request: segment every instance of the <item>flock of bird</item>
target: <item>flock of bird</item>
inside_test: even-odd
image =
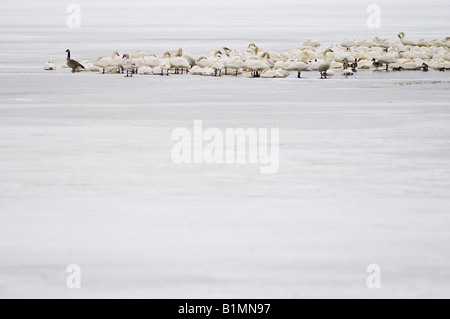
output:
[[[281,53],[263,50],[252,42],[244,52],[224,47],[219,50],[215,50],[204,56],[198,57],[181,49],[167,51],[160,57],[140,50],[130,54],[121,55],[117,52],[113,53],[112,57],[107,56],[88,61],[77,61],[72,59],[70,50],[66,51],[67,59],[61,67],[71,69],[73,73],[78,72],[98,72],[104,74],[124,74],[131,78],[134,74],[143,75],[154,75],[187,74],[207,76],[243,76],[257,78],[287,78],[293,71],[300,79],[303,72],[319,72],[322,79],[340,72],[345,76],[351,76],[360,70],[427,71],[431,69],[441,71],[450,70],[450,37],[440,40],[433,40],[428,42],[423,39],[417,42],[409,40],[403,32],[398,35],[399,40],[395,41],[376,38],[364,41],[352,40],[344,40],[341,44],[323,48],[319,42],[312,40],[305,42],[302,47]],[[57,66],[54,62],[49,62],[44,65],[44,70],[56,70]]]

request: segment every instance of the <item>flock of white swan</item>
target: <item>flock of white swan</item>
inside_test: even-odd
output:
[[[360,70],[427,71],[431,69],[439,71],[450,70],[450,37],[440,40],[426,41],[422,39],[416,42],[409,40],[403,32],[398,35],[399,40],[393,41],[377,38],[361,41],[348,39],[339,44],[324,48],[319,42],[312,40],[305,42],[302,47],[281,53],[263,50],[252,42],[245,51],[241,51],[225,47],[219,50],[215,50],[204,56],[198,57],[181,49],[167,51],[161,57],[140,50],[130,54],[119,55],[117,51],[111,56],[100,57],[94,60],[78,61],[72,59],[70,50],[67,50],[67,59],[62,66],[76,72],[96,72],[104,74],[124,74],[128,77],[134,74],[143,75],[154,75],[187,74],[205,76],[238,76],[258,78],[285,78],[294,72],[300,79],[303,72],[319,72],[322,79],[340,72],[345,76],[351,76]],[[49,62],[44,65],[44,70],[56,70],[57,66],[54,62]]]

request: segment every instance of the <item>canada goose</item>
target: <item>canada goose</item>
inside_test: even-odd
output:
[[[404,68],[400,66],[401,67],[395,68],[393,68],[394,73],[395,72],[399,72],[404,70]]]
[[[57,67],[55,63],[50,61],[46,63],[45,62],[44,69],[44,70],[49,71],[53,71],[57,69]]]
[[[67,56],[67,61],[66,59],[67,65],[68,67],[72,69],[72,73],[75,73],[79,68],[84,69],[85,69],[83,65],[82,65],[77,61],[71,59],[71,52],[68,48],[68,50],[66,50]]]
[[[323,60],[319,63],[318,67],[318,71],[319,71],[321,75],[321,79],[326,79],[327,77],[327,72],[330,68],[331,67],[331,63],[327,56],[327,53],[333,53],[334,51],[330,49],[327,49],[323,54]]]
[[[358,71],[358,67],[359,59],[355,59],[355,62],[351,64],[350,65],[350,69],[351,67],[352,71],[356,73]]]
[[[425,63],[423,63],[422,68],[423,72],[428,72],[429,70],[429,66]]]
[[[380,67],[383,67],[383,63],[379,62],[374,58],[372,61],[373,61],[372,65],[374,66],[372,67],[375,67],[377,71]]]

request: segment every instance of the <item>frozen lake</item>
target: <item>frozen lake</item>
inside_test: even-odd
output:
[[[393,38],[402,30],[414,38],[443,38],[450,29],[448,1],[430,1],[425,8],[416,1],[379,1],[383,9],[383,29],[376,31],[366,28],[366,4],[350,0],[345,5],[322,1],[316,4],[282,1],[275,8],[266,2],[230,2],[214,5],[199,1],[172,2],[166,5],[147,1],[130,1],[127,6],[115,1],[79,1],[83,11],[81,30],[70,30],[65,27],[67,2],[24,1],[28,5],[0,3],[0,184],[0,298],[25,297],[275,298],[323,297],[412,298],[450,297],[449,207],[450,171],[450,73],[432,72],[360,72],[349,80],[339,76],[322,82],[318,73],[305,73],[305,78],[267,79],[139,76],[127,79],[120,75],[70,74],[68,70],[46,73],[41,68],[47,60],[64,61],[66,48],[74,50],[80,59],[139,49],[158,53],[180,46],[198,55],[224,45],[242,48],[252,41],[269,50],[287,50],[311,38],[327,43],[338,42],[347,37],[370,38],[376,35]],[[209,127],[280,128],[280,172],[275,175],[260,175],[256,165],[173,165],[171,133],[177,127],[191,128],[199,118]],[[70,263],[82,266],[82,290],[69,290],[66,286],[66,268]],[[366,267],[371,264],[381,265],[383,272],[382,290],[368,290]]]

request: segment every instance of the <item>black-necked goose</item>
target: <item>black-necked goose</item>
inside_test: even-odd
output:
[[[84,69],[86,68],[77,61],[72,59],[71,58],[71,52],[68,48],[68,50],[66,50],[67,56],[67,66],[72,69],[72,73],[75,73],[79,68]]]

